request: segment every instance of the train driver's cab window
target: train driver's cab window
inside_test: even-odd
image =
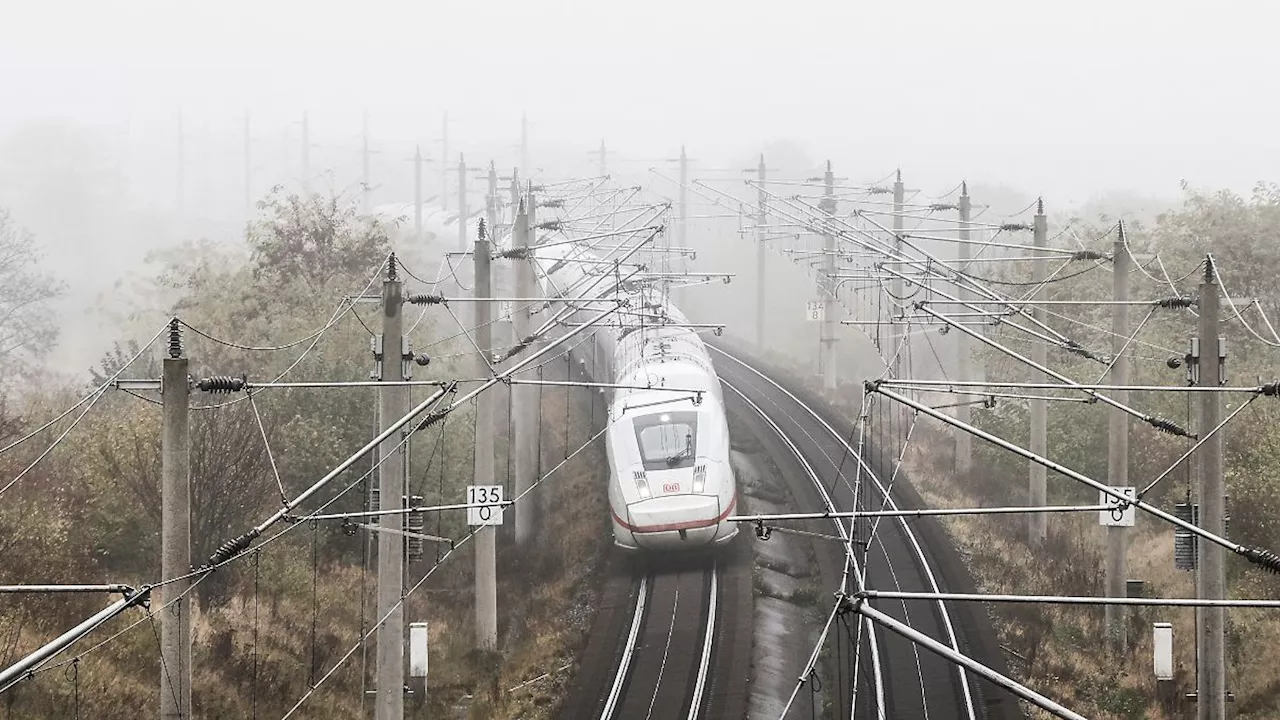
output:
[[[634,420],[636,435],[645,471],[656,471],[692,467],[695,463],[697,432],[697,413],[693,411],[655,413],[639,417]]]

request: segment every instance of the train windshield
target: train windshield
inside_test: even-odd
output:
[[[644,468],[651,471],[693,467],[696,458],[697,418],[696,411],[656,413],[635,418],[633,422]]]

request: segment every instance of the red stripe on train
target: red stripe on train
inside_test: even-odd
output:
[[[687,521],[683,522],[658,525],[636,526],[628,523],[620,517],[611,506],[611,513],[614,521],[633,533],[646,533],[667,532],[700,528],[713,526],[721,522],[731,514],[736,506],[737,497],[735,493],[726,510],[714,519]]]

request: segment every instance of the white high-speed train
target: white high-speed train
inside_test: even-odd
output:
[[[444,210],[440,206],[424,202],[422,211],[423,243],[429,247],[437,245],[451,249],[455,249],[458,243],[458,223],[459,213],[455,210]],[[415,208],[413,203],[392,203],[372,207],[369,215],[382,222],[394,239],[411,240],[414,227],[414,214]],[[472,212],[472,217],[483,213],[483,204],[479,209]]]
[[[582,333],[586,338],[571,349],[593,381],[626,386],[606,389],[609,411],[605,435],[610,473],[608,491],[615,544],[628,551],[667,551],[713,547],[730,541],[738,532],[737,524],[725,520],[734,512],[738,499],[735,476],[730,461],[730,442],[720,383],[701,339],[680,311],[649,283],[617,286],[617,275],[592,252],[552,235],[533,250],[538,284],[555,309],[578,299],[604,296],[625,299],[627,306]],[[594,302],[589,309],[578,309],[568,321],[583,322],[608,306]],[[689,391],[702,391],[696,403]]]

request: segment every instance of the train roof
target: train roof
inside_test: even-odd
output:
[[[618,377],[658,365],[666,365],[663,371],[683,374],[677,364],[689,365],[690,372],[702,372],[714,380],[715,372],[708,353],[697,331],[687,326],[688,320],[663,291],[649,283],[627,281],[606,265],[599,264],[599,255],[573,243],[558,244],[562,237],[551,235],[533,251],[547,295],[570,299],[615,296],[625,301],[625,305],[600,325],[601,330],[614,334],[619,358]]]

